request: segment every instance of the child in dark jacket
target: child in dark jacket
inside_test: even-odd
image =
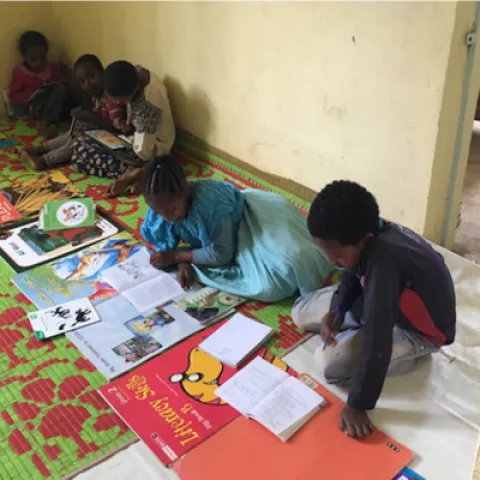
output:
[[[322,307],[332,290],[322,289],[299,298],[293,308],[293,321],[301,328],[319,332],[324,342],[324,349],[320,348],[316,354],[316,360],[321,366],[328,383],[351,386],[348,401],[341,415],[340,428],[352,437],[365,437],[373,430],[366,411],[374,408],[379,397],[386,377],[411,372],[418,364],[420,359],[453,342],[455,337],[456,315],[456,301],[452,279],[442,256],[426,241],[409,229],[383,220],[379,215],[379,209],[374,196],[356,182],[336,181],[324,188],[313,201],[308,218],[308,227],[313,239],[333,264],[344,270],[341,284],[331,298],[329,311],[322,317]]]

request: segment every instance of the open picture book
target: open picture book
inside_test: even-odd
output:
[[[216,394],[234,408],[244,415],[260,423],[283,441],[286,441],[311,419],[325,403],[324,398],[302,382],[257,356],[256,358],[216,390]]]

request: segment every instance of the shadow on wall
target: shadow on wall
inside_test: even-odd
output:
[[[164,79],[164,83],[167,89],[176,126],[197,137],[207,143],[209,143],[211,133],[215,124],[214,119],[214,112],[212,104],[207,94],[197,87],[193,87],[186,91],[179,81],[167,75]]]

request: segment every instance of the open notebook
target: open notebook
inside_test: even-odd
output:
[[[220,328],[199,345],[199,349],[223,363],[235,368],[241,364],[274,334],[274,330],[264,324],[237,313]]]
[[[287,440],[303,426],[322,406],[325,402],[324,398],[305,384],[259,357],[258,357],[216,390],[216,395],[246,416],[255,420],[271,431],[283,441]]]

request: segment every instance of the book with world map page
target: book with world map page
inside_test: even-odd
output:
[[[64,201],[60,201],[48,202],[43,206],[40,217],[40,228],[44,231],[51,231],[75,228],[90,227],[95,224],[95,206],[91,198],[87,197],[85,198],[71,199]]]

